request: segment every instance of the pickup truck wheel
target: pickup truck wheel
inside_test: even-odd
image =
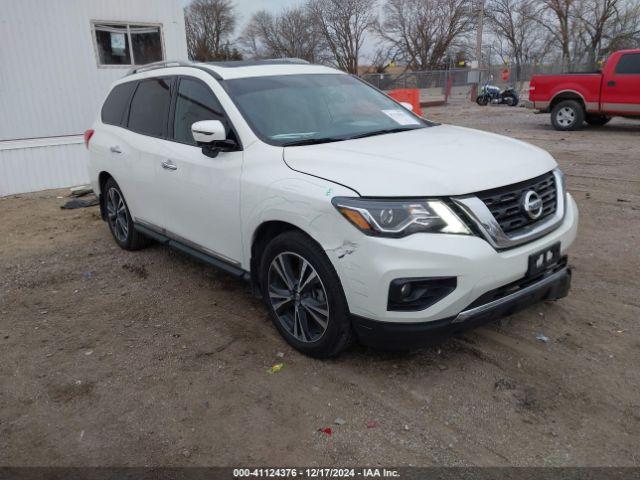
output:
[[[312,239],[300,232],[290,231],[277,236],[266,247],[260,263],[260,274],[263,297],[275,326],[289,344],[304,354],[317,358],[327,358],[335,356],[346,348],[351,343],[352,333],[348,308],[338,275],[324,252]]]
[[[586,117],[586,121],[589,125],[596,126],[602,126],[608,123],[611,119],[612,118],[604,115],[587,115]]]
[[[557,130],[564,131],[577,130],[583,125],[585,118],[585,113],[581,104],[574,100],[564,100],[555,105],[551,113],[551,120],[553,127]]]
[[[123,194],[120,188],[113,178],[109,178],[104,186],[104,199],[107,215],[107,222],[110,230],[117,244],[122,248],[126,250],[137,250],[145,247],[150,243],[150,239],[134,229],[134,224]]]

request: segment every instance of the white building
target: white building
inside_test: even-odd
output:
[[[88,179],[85,166],[86,152],[83,142],[83,132],[91,127],[110,84],[127,73],[132,66],[160,60],[187,60],[187,51],[182,0],[2,0],[0,11],[0,196],[87,183]]]

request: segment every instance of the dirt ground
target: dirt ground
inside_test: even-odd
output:
[[[640,123],[617,118],[605,127],[567,133],[552,131],[547,115],[536,115],[522,108],[480,107],[471,104],[427,109],[429,119],[488,130],[526,140],[551,151],[567,174],[567,183],[581,210],[579,236],[570,256],[575,278],[570,296],[558,302],[544,304],[437,346],[408,354],[385,353],[356,346],[334,361],[316,361],[297,354],[282,341],[260,304],[242,282],[159,245],[132,254],[117,248],[95,207],[68,211],[59,209],[68,191],[51,191],[0,199],[0,465],[273,465],[421,465],[639,465],[640,456]],[[282,361],[282,371],[269,375],[267,368]],[[549,338],[548,344],[535,338],[540,332]],[[317,430],[332,427],[331,437]]]

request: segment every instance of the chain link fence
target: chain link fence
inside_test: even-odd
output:
[[[425,105],[436,105],[459,101],[472,100],[477,91],[478,86],[487,82],[502,87],[513,86],[520,91],[522,98],[526,98],[530,79],[533,75],[546,74],[557,74],[569,72],[576,73],[587,73],[594,72],[593,66],[584,64],[567,66],[560,64],[543,65],[537,64],[523,64],[518,67],[501,65],[494,65],[481,69],[458,69],[423,71],[408,71],[400,73],[371,73],[362,75],[363,80],[383,91],[398,89],[420,89],[420,102]],[[509,71],[509,79],[503,80],[503,74],[505,69]]]
[[[447,103],[451,99],[458,98],[469,94],[472,85],[477,85],[483,78],[484,70],[457,69],[439,70],[413,72],[364,74],[361,78],[381,90],[386,91],[397,89],[420,89],[420,103],[427,105],[434,105]]]

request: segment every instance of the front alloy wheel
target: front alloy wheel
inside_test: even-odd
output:
[[[335,356],[346,348],[352,341],[351,318],[342,286],[337,273],[326,253],[316,241],[301,231],[292,230],[281,233],[266,244],[260,256],[259,278],[262,295],[274,325],[285,340],[298,351],[315,358],[326,358]]]
[[[268,294],[274,311],[282,327],[296,339],[301,342],[307,343],[317,341],[323,336],[327,329],[329,318],[329,308],[326,291],[319,276],[311,264],[301,256],[292,252],[282,252],[273,259],[269,268],[268,279]]]

